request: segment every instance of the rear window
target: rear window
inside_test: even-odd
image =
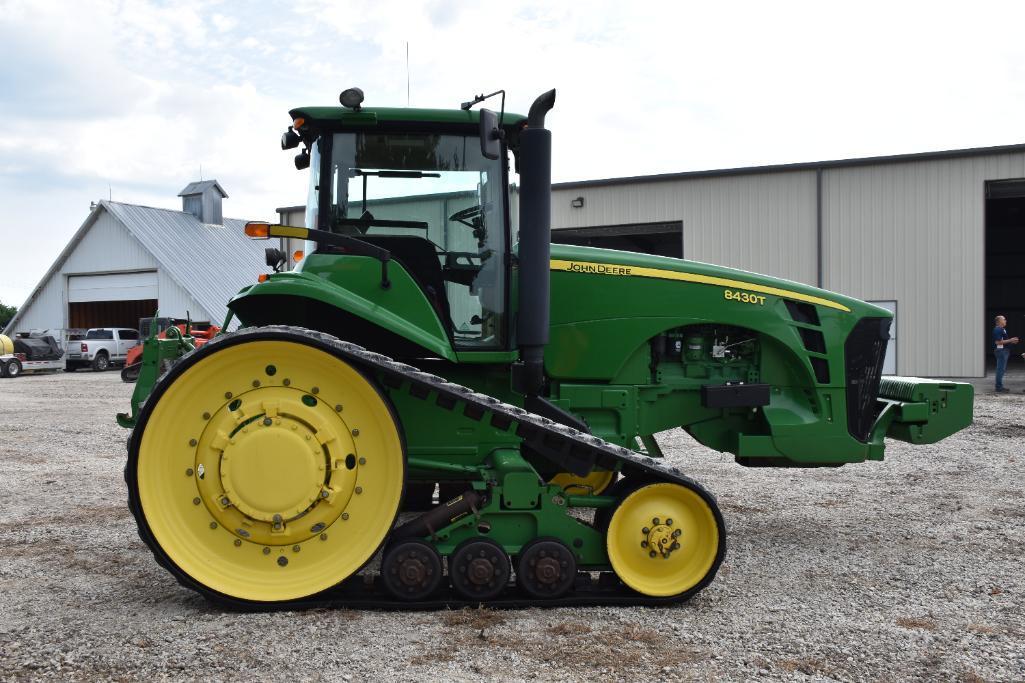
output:
[[[119,332],[120,339],[125,340],[135,340],[139,339],[139,332],[135,330],[124,329]]]
[[[105,340],[113,340],[113,330],[97,329],[89,329],[86,334],[86,339]]]

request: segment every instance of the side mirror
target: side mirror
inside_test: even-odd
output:
[[[493,111],[486,109],[479,110],[480,120],[480,134],[481,151],[483,156],[488,159],[495,160],[499,158],[501,153],[501,129],[499,128],[498,115]]]
[[[275,272],[280,272],[287,257],[284,251],[277,248],[270,247],[265,249],[265,261],[266,265],[272,267]]]

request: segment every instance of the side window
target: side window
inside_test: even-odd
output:
[[[120,339],[125,340],[139,340],[139,335],[138,331],[134,330],[125,329],[119,331],[119,335]]]

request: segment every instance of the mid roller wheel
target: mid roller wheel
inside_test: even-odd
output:
[[[644,485],[625,496],[613,513],[607,529],[606,542],[610,562],[615,572],[625,584],[641,594],[657,597],[679,596],[699,590],[713,578],[723,558],[725,550],[725,530],[721,514],[711,496],[697,484],[684,485],[676,483],[663,482]]]
[[[549,599],[562,596],[572,588],[576,575],[576,562],[573,554],[567,546],[555,539],[539,538],[528,543],[521,552],[517,564],[517,583],[523,591],[533,598]]]
[[[503,592],[510,579],[511,571],[510,561],[503,548],[495,542],[488,539],[471,539],[461,544],[451,556],[449,571],[453,588],[458,594],[467,599],[484,601],[495,598]]]
[[[182,359],[159,383],[144,407],[131,442],[127,473],[131,505],[143,537],[161,563],[183,583],[211,597],[245,603],[276,603],[301,600],[335,586],[361,569],[376,553],[393,525],[402,495],[405,471],[404,448],[397,420],[382,393],[361,372],[331,352],[330,346],[299,331],[276,328],[245,331],[210,343]]]
[[[587,476],[580,476],[567,472],[560,473],[551,478],[548,483],[561,486],[567,495],[600,495],[616,481],[617,472],[603,469],[595,468]]]
[[[436,550],[424,541],[411,540],[398,543],[386,551],[381,567],[381,576],[385,587],[391,595],[401,600],[413,601],[425,599],[434,593],[442,582],[443,574],[441,558]]]

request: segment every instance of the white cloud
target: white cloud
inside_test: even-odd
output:
[[[0,25],[0,199],[44,239],[18,262],[0,267],[0,301],[17,301],[27,294],[84,216],[89,199],[107,195],[108,181],[116,199],[178,207],[177,191],[200,172],[219,179],[230,195],[225,212],[238,217],[272,218],[274,207],[303,201],[304,183],[276,142],[292,106],[336,103],[339,90],[356,84],[366,91],[368,105],[405,105],[408,44],[411,105],[452,108],[475,93],[506,88],[508,109],[523,112],[541,90],[558,87],[558,103],[550,118],[555,137],[555,179],[568,180],[1021,142],[1020,122],[1025,116],[1025,51],[1017,34],[1025,19],[1025,7],[1011,3],[980,6],[961,3],[632,3],[525,0],[511,7],[456,1],[413,3],[396,0],[296,0],[285,7],[181,0],[168,4],[147,0],[105,0],[53,4],[24,1],[4,2]]]

